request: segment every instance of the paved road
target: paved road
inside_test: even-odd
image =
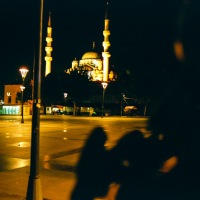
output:
[[[53,115],[51,116],[41,116],[40,125],[40,175],[42,187],[43,198],[47,200],[66,200],[68,199],[76,179],[75,168],[81,152],[81,150],[90,132],[97,126],[102,126],[108,135],[107,148],[111,148],[116,143],[118,139],[128,132],[135,129],[145,129],[147,120],[147,118],[115,117],[82,117],[58,115]],[[0,200],[20,200],[25,199],[28,184],[30,156],[31,122],[31,116],[25,116],[24,120],[25,124],[21,124],[21,120],[20,116],[0,116],[0,187]]]

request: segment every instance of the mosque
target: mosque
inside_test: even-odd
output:
[[[109,38],[110,34],[109,25],[110,21],[108,18],[108,2],[107,4],[105,17],[104,24],[104,28],[103,32],[104,40],[102,43],[103,49],[102,55],[98,54],[100,53],[95,52],[95,42],[93,42],[93,51],[91,51],[84,53],[84,54],[80,60],[76,59],[72,61],[72,65],[69,69],[65,70],[65,73],[69,74],[73,72],[74,71],[76,71],[82,75],[86,75],[90,81],[97,81],[104,82],[115,81],[116,79],[116,74],[112,71],[109,70],[109,59],[111,55],[109,51],[110,43]],[[52,35],[51,15],[49,15],[48,25],[47,30],[46,45],[45,49],[46,53],[45,60],[46,64],[45,69],[45,76],[47,76],[50,72],[51,74],[51,63],[53,59],[52,56],[52,50],[53,52],[52,43],[53,40]]]
[[[75,58],[72,62],[71,67],[70,67],[64,71],[66,73],[70,75],[71,74],[75,72],[76,72],[82,75],[87,76],[89,81],[97,82],[101,83],[104,92],[102,93],[104,94],[107,86],[109,82],[114,81],[115,81],[117,76],[116,73],[109,68],[110,62],[109,58],[110,60],[111,55],[109,51],[110,43],[109,38],[110,34],[109,25],[110,21],[108,17],[108,3],[107,1],[104,23],[104,28],[103,33],[104,39],[102,43],[103,50],[101,54],[95,51],[95,42],[93,42],[93,47],[92,51],[89,51],[83,54],[81,59],[79,61]],[[52,37],[52,33],[51,14],[49,14],[48,24],[47,28],[46,45],[45,49],[46,53],[45,60],[46,63],[45,68],[45,77],[52,72],[52,52],[53,51],[52,44],[53,39]],[[45,108],[51,110],[53,110],[50,108]]]

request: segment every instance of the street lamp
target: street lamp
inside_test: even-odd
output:
[[[102,103],[102,113],[101,117],[103,118],[104,112],[104,101],[105,91],[108,85],[108,83],[104,82],[100,83],[102,84],[103,90]]]
[[[126,99],[130,99],[126,97],[124,93],[121,93],[122,97],[121,95],[121,111],[120,115],[122,116],[123,114],[123,110],[122,112],[123,106],[123,100],[126,104],[127,106],[128,104],[126,100]]]
[[[23,112],[23,103],[24,105],[23,98],[23,92],[25,88],[24,86],[20,86],[21,92],[22,90],[21,101],[22,106],[21,110],[21,114],[22,118],[21,119],[21,123],[24,123]]]
[[[20,72],[22,77],[23,85],[21,86],[20,87],[21,91],[22,91],[21,101],[22,107],[21,112],[22,120],[21,118],[21,123],[24,123],[23,114],[23,92],[25,88],[24,86],[24,81],[29,70],[24,67],[23,67],[19,69]]]
[[[68,93],[64,93],[65,106],[64,104],[65,108],[65,115],[66,113],[66,100]]]
[[[32,122],[31,143],[31,151],[30,168],[30,172],[26,197],[26,200],[41,200],[43,199],[42,195],[42,191],[40,178],[39,159],[39,152],[40,148],[39,144],[40,140],[40,118],[41,96],[41,84],[42,62],[42,39],[43,17],[43,8],[44,0],[40,0],[40,15],[39,30],[39,34],[38,55],[38,61],[34,66],[34,74],[33,78],[34,82],[33,91],[33,107]]]

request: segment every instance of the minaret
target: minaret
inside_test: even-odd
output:
[[[105,18],[104,23],[104,29],[103,34],[104,38],[103,45],[104,51],[102,52],[103,62],[103,81],[108,81],[108,77],[109,65],[109,57],[111,56],[109,52],[108,51],[108,50],[110,46],[109,38],[110,34],[109,27],[108,10],[108,2],[107,2]]]
[[[51,63],[53,59],[52,60],[51,52],[53,51],[52,44],[53,39],[52,38],[52,34],[51,19],[51,13],[49,13],[49,17],[48,22],[47,32],[46,43],[47,43],[45,49],[46,53],[45,60],[46,61],[45,76],[47,76],[50,72],[51,74]]]

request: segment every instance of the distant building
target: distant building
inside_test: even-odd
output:
[[[21,93],[20,84],[6,84],[8,85],[4,85],[4,103],[0,105],[0,114],[7,115],[21,115],[22,108],[21,104],[21,100],[19,99],[18,98],[18,94]],[[31,105],[29,103],[25,103],[23,107],[24,111],[24,115],[29,115],[31,111]]]
[[[17,94],[20,93],[21,93],[20,84],[7,84],[9,85],[4,85],[4,104],[20,104],[20,103],[17,98]]]

